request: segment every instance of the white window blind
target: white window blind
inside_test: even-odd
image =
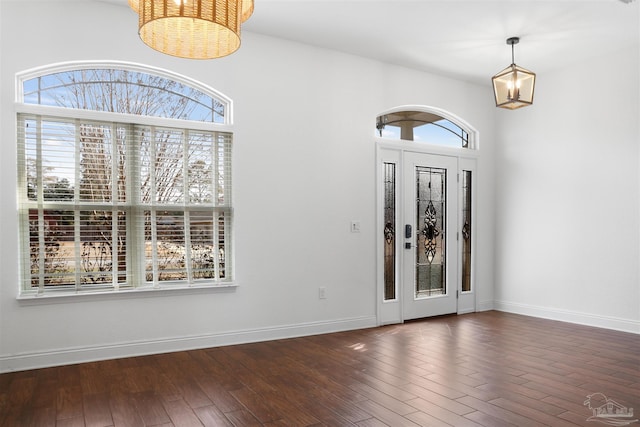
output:
[[[18,178],[23,293],[72,292],[142,288],[175,287],[221,284],[232,280],[231,257],[231,133],[45,116],[33,114],[18,114]]]

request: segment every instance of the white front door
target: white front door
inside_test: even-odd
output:
[[[402,243],[402,268],[401,291],[403,318],[405,320],[453,313],[457,313],[458,255],[457,234],[458,194],[457,187],[458,161],[456,157],[409,152],[405,152],[403,159],[403,217],[402,228],[398,230],[398,238]]]

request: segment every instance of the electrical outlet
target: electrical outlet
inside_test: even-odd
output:
[[[327,297],[327,292],[325,287],[319,287],[319,293],[318,291],[319,299],[326,299]]]

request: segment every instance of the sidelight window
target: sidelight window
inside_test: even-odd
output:
[[[462,266],[461,288],[462,292],[468,292],[472,290],[471,279],[472,244],[472,228],[473,224],[472,219],[472,171],[466,170],[462,170],[462,208],[461,212],[462,220],[462,228],[461,232],[462,238],[461,252]]]
[[[396,299],[396,198],[396,164],[385,162],[384,165],[384,266],[384,300],[392,300]]]

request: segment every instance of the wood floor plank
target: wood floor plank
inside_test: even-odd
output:
[[[587,421],[591,414],[584,414],[581,410],[578,414],[570,411],[568,411],[558,416],[558,417],[564,420],[572,423],[578,426],[589,426],[593,425],[593,421]]]
[[[545,392],[526,387],[520,384],[502,383],[499,381],[494,383],[485,384],[478,387],[479,389],[489,391],[498,396],[510,396],[514,394],[537,400],[541,400],[549,395]]]
[[[196,408],[193,410],[196,415],[202,424],[206,427],[232,427],[233,425],[224,414],[222,411],[215,406],[211,406],[203,407]]]
[[[153,378],[151,382],[152,386],[152,390],[165,401],[179,400],[182,397],[178,388],[163,372],[156,371]]]
[[[542,403],[548,403],[565,410],[565,412],[569,411],[574,413],[579,414],[583,413],[586,418],[591,415],[589,410],[584,404],[585,399],[586,401],[586,396],[575,396],[571,399],[566,399],[556,396],[548,396],[541,400]]]
[[[29,406],[36,408],[53,408],[55,412],[57,404],[57,382],[52,380],[47,380],[43,381],[39,381],[30,399]]]
[[[28,377],[18,377],[11,382],[7,392],[8,400],[8,406],[13,407],[25,405],[31,400],[34,394],[37,381],[34,375]]]
[[[396,387],[404,385],[410,382],[410,378],[416,373],[409,374],[403,365],[391,366],[378,360],[372,360],[363,355],[363,363],[359,374],[367,375],[373,379]],[[430,373],[420,368],[416,368],[422,370],[418,375],[426,375]]]
[[[215,378],[207,377],[196,379],[200,387],[212,403],[223,412],[231,412],[242,409],[242,406],[238,400],[230,394],[223,384],[218,383]],[[238,389],[235,386],[230,389]]]
[[[269,422],[281,419],[283,415],[278,412],[259,394],[248,388],[243,388],[245,389],[236,390],[229,392],[253,414],[256,419],[263,423]]]
[[[370,400],[367,400],[362,402],[358,402],[357,406],[390,426],[397,427],[415,427],[419,425],[408,418],[388,409],[382,405]],[[417,410],[411,413],[419,412]]]
[[[582,387],[567,383],[565,379],[561,377],[548,377],[539,375],[537,372],[533,372],[523,375],[524,378],[530,381],[522,385],[523,386],[545,391],[551,395],[561,395],[580,396],[584,395],[585,391],[589,392]]]
[[[193,408],[208,406],[212,405],[213,403],[207,396],[205,392],[201,389],[195,377],[189,377],[185,379],[180,380],[178,384],[174,383],[178,389],[180,394],[190,407]]]
[[[489,402],[492,404],[499,407],[524,416],[538,423],[538,425],[546,425],[556,427],[574,427],[573,423],[564,422],[558,417],[558,413],[552,415],[545,412],[544,408],[539,409],[510,400],[506,398],[498,398]]]
[[[422,376],[435,373],[421,366],[407,364],[406,357],[392,356],[378,352],[372,352],[371,357],[380,362],[377,366],[379,370],[396,376],[409,381],[414,376]]]
[[[81,417],[84,415],[82,390],[81,386],[77,386],[73,387],[61,387],[57,393],[57,419],[61,420],[69,418]]]
[[[480,425],[487,427],[520,427],[515,424],[511,423],[499,418],[494,417],[490,415],[480,411],[475,411],[464,416]]]
[[[352,427],[357,425],[339,415],[334,409],[314,402],[315,403],[307,403],[301,407],[311,415],[322,423],[322,425],[329,426],[333,426]]]
[[[448,410],[421,398],[420,398],[407,402],[422,413],[428,414],[432,417],[436,418],[453,426],[460,427],[480,427],[480,425],[462,416],[474,411],[471,407],[467,407],[463,414],[459,414]],[[406,417],[415,421],[416,419],[413,415],[409,415]]]
[[[415,408],[399,399],[397,399],[391,395],[373,388],[366,384],[357,384],[352,386],[353,389],[388,409],[400,415],[406,415],[412,412],[415,412]],[[407,395],[415,397],[414,395],[408,394],[403,392],[403,397],[406,397]]]
[[[454,399],[451,399],[442,395],[414,384],[405,385],[404,387],[413,392],[416,396],[420,396],[419,398],[437,405],[442,408],[457,414],[459,415],[463,415],[470,412],[470,408],[458,402]],[[411,401],[405,402],[411,405]]]
[[[239,427],[249,427],[262,426],[262,424],[252,413],[245,409],[235,411],[231,412],[225,414],[227,418],[231,421],[234,426]]]
[[[340,417],[352,423],[358,423],[372,417],[372,414],[356,405],[365,400],[360,399],[356,401],[345,400],[329,392],[320,389],[315,396],[316,403],[326,408],[329,408]]]
[[[408,400],[416,397],[403,390],[400,386],[410,383],[410,381],[401,379],[393,375],[386,375],[385,373],[377,372],[375,370],[369,369],[365,371],[354,371],[351,376],[356,380],[358,384],[362,383],[382,392],[392,395],[399,400]]]
[[[309,426],[321,424],[320,418],[317,418],[301,405],[298,404],[289,399],[286,399],[282,394],[275,392],[262,394],[263,397],[281,416],[280,420],[286,424],[284,425],[297,426]]]
[[[79,369],[80,381],[83,395],[104,393],[108,391],[108,383],[109,385],[108,373],[102,368],[102,364],[99,362],[88,363],[79,365]]]
[[[334,372],[323,370],[312,370],[300,374],[301,379],[305,381],[308,385],[308,391],[316,396],[324,396],[328,393],[340,400],[353,403],[366,400],[366,397],[349,387],[354,383],[352,378],[337,374]]]
[[[408,415],[407,418],[421,426],[436,427],[451,427],[452,425],[437,418],[427,413],[418,411]]]
[[[35,427],[56,427],[56,412],[55,407],[36,407],[24,414],[25,422],[24,420],[24,425]],[[1,425],[10,425],[8,424],[0,424]]]
[[[107,427],[113,425],[113,420],[109,403],[109,398],[108,393],[101,393],[99,394],[90,394],[83,396],[83,409],[85,420],[86,427]]]
[[[539,422],[517,412],[514,412],[475,398],[470,396],[466,396],[458,399],[459,402],[475,409],[480,412],[516,425],[520,427],[541,427]]]
[[[368,419],[358,422],[357,425],[359,427],[389,427],[389,425],[375,418],[368,418]]]
[[[165,410],[174,426],[187,427],[201,427],[203,424],[187,402],[183,400],[176,400],[163,403]],[[147,425],[153,425],[152,423]]]
[[[467,394],[463,392],[450,387],[428,379],[423,377],[417,377],[412,379],[412,383],[423,388],[427,389],[446,397],[450,399],[456,399],[462,397]]]
[[[145,392],[138,392],[131,395],[135,403],[138,413],[146,425],[152,426],[165,424],[171,421],[171,420],[165,409],[161,398],[152,391],[147,391]]]
[[[585,426],[592,411],[583,403],[591,393],[601,393],[627,407],[640,408],[640,341],[638,335],[499,312],[491,311],[458,316],[444,316],[373,328],[313,336],[104,361],[11,373],[0,374],[0,425],[4,427],[85,425],[90,427],[151,426],[342,426],[443,426],[504,427],[551,426],[556,427]]]
[[[113,422],[115,427],[144,427],[144,422],[139,412],[132,397],[126,394],[110,395],[110,405]]]
[[[80,365],[73,365],[63,366],[59,367],[58,378],[58,386],[62,388],[63,387],[72,387],[81,386]]]
[[[82,416],[75,416],[77,417],[62,419],[57,421],[56,426],[57,427],[85,427],[84,417]]]
[[[490,379],[494,381],[498,379],[502,382],[506,381],[509,382],[518,383],[527,382],[519,377],[527,372],[520,369],[515,369],[512,367],[508,367],[494,360],[488,361],[483,360],[479,357],[477,357],[478,353],[476,353],[470,360],[460,363],[461,366],[467,366],[475,370],[476,372],[469,375],[471,378],[475,378],[487,381]]]

